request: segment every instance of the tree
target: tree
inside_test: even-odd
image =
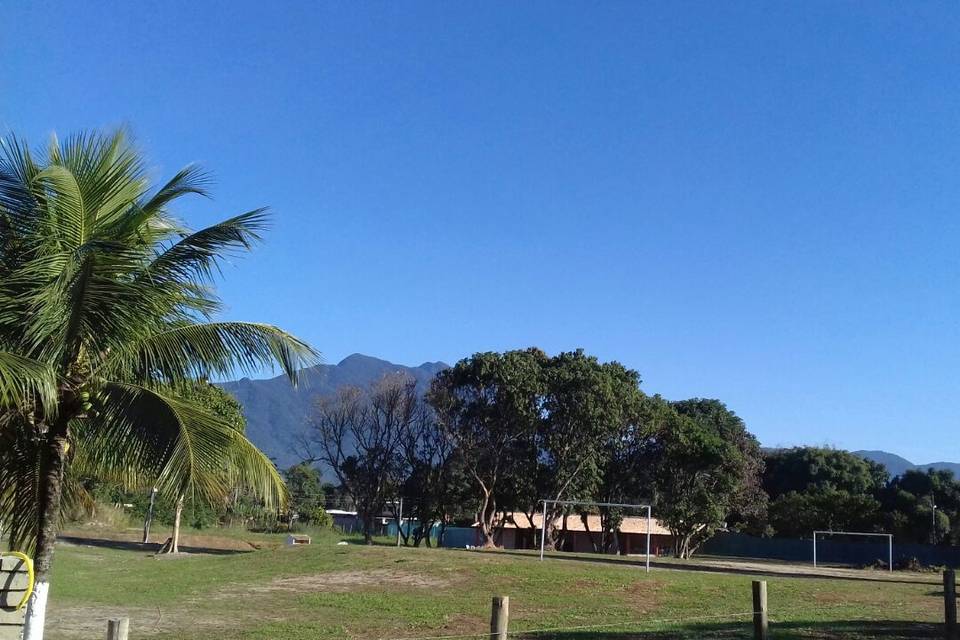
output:
[[[797,447],[769,452],[765,457],[763,485],[770,497],[769,524],[779,536],[808,536],[814,529],[827,529],[872,531],[880,529],[880,504],[877,499],[889,476],[883,466],[846,451],[828,448]]]
[[[879,496],[885,512],[884,528],[904,542],[951,544],[960,544],[960,528],[952,527],[952,523],[960,522],[960,484],[950,470],[937,470],[930,468],[925,471],[909,470],[892,480]]]
[[[362,524],[364,539],[367,544],[372,544],[374,519],[382,513],[388,502],[395,496],[403,476],[404,462],[400,446],[404,436],[423,415],[415,381],[401,375],[388,375],[376,383],[366,392],[356,387],[342,387],[333,397],[319,399],[312,422],[312,438],[319,453],[309,456],[314,461],[320,461],[328,465],[355,505]]]
[[[437,422],[428,406],[423,405],[420,419],[414,421],[401,438],[401,448],[405,463],[406,477],[401,484],[400,493],[404,499],[404,510],[411,520],[418,523],[414,531],[400,529],[405,545],[413,536],[413,545],[418,547],[423,541],[429,547],[431,532],[436,524],[440,523],[439,544],[442,540],[447,523],[456,515],[460,505],[467,496],[462,457],[451,440]]]
[[[657,495],[656,512],[674,536],[676,555],[687,559],[732,516],[743,518],[758,517],[765,508],[765,495],[760,488],[760,476],[763,466],[758,442],[746,429],[743,421],[719,401],[700,398],[670,403],[677,417],[665,420],[664,429],[659,433],[656,453],[657,469],[655,480]]]
[[[289,495],[289,509],[292,514],[296,514],[300,520],[310,522],[323,506],[324,494],[319,471],[312,465],[305,463],[301,463],[292,466],[284,472]]]
[[[643,397],[639,389],[639,374],[615,362],[601,363],[594,357],[585,355],[582,349],[554,356],[544,365],[544,396],[538,403],[542,408],[537,427],[536,459],[530,461],[532,467],[539,467],[536,493],[529,501],[534,508],[541,496],[553,500],[588,500],[595,494],[600,484],[604,463],[605,445],[612,439],[624,438],[635,423]],[[546,545],[552,548],[558,541],[558,533],[553,525],[557,517],[569,510],[556,503],[548,504],[546,519],[547,536]]]
[[[617,504],[651,504],[656,494],[657,456],[660,452],[657,436],[670,427],[676,419],[676,412],[659,396],[648,397],[644,396],[639,405],[637,415],[627,426],[625,430],[610,437],[604,443],[603,463],[600,482],[595,495],[597,502]],[[624,512],[621,508],[599,508],[601,531],[590,533],[595,552],[608,553],[616,541],[616,533],[622,523]]]
[[[807,537],[815,530],[858,531],[870,532],[880,529],[880,503],[872,495],[852,493],[848,491],[828,488],[803,492],[793,491],[780,495],[769,504],[769,523],[778,535],[794,537]]]
[[[774,499],[789,492],[803,493],[824,490],[842,491],[850,494],[875,496],[887,483],[889,475],[883,466],[846,451],[829,448],[807,447],[796,447],[771,451],[764,456],[765,466],[763,476],[763,485],[770,498]]]
[[[495,547],[498,526],[504,523],[500,512],[515,508],[520,493],[516,488],[525,481],[534,467],[529,464],[536,457],[535,438],[541,407],[539,403],[543,389],[543,371],[546,355],[536,348],[520,351],[478,353],[437,374],[426,396],[435,413],[438,423],[458,450],[467,475],[472,478],[478,499],[477,517],[482,547]]]
[[[110,134],[80,134],[62,143],[53,138],[45,155],[31,153],[23,141],[7,137],[0,161],[0,438],[0,518],[9,524],[16,546],[34,546],[36,588],[28,606],[25,640],[42,639],[52,559],[64,498],[64,481],[73,465],[126,478],[154,476],[163,491],[187,490],[202,497],[222,496],[224,480],[252,487],[264,500],[279,503],[284,499],[283,483],[270,461],[240,433],[200,404],[184,397],[183,388],[205,378],[257,371],[277,363],[294,382],[299,368],[317,361],[312,348],[281,330],[266,324],[212,321],[221,307],[213,291],[213,279],[222,257],[251,247],[268,220],[261,208],[193,233],[174,218],[169,208],[183,195],[204,193],[205,174],[190,166],[156,189],[150,186],[143,157],[128,143],[122,131]]]
[[[245,432],[246,422],[240,405],[232,395],[204,380],[191,385],[183,385],[181,392],[182,398],[195,404],[217,418],[241,435]],[[169,545],[165,547],[167,553],[175,554],[179,552],[179,544],[183,510],[186,502],[189,497],[188,492],[195,477],[185,477],[181,486],[175,490],[175,494],[166,496],[174,500],[174,511],[173,528]],[[223,452],[224,464],[219,468],[215,467],[205,471],[211,476],[205,480],[212,486],[218,485],[223,488],[222,496],[196,496],[194,502],[198,503],[209,502],[213,499],[218,502],[228,502],[228,493],[232,493],[235,501],[237,488],[233,486],[229,478],[230,469],[226,461],[231,457],[229,453]]]

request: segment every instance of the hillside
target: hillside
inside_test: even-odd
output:
[[[860,450],[853,453],[867,459],[878,463],[884,465],[892,476],[902,475],[905,471],[913,469],[923,471],[929,468],[940,470],[948,470],[953,472],[955,476],[960,477],[960,463],[948,462],[935,462],[924,464],[915,464],[908,460],[898,455],[883,451],[871,450]]]
[[[353,354],[335,365],[319,365],[305,371],[300,386],[295,390],[284,376],[258,380],[246,378],[221,384],[222,388],[235,396],[242,405],[247,419],[247,433],[251,440],[271,457],[283,468],[299,461],[293,450],[296,437],[305,431],[310,410],[316,398],[331,394],[340,387],[347,385],[365,387],[389,373],[404,372],[413,377],[424,390],[434,375],[449,366],[442,362],[424,363],[414,368],[359,354]]]

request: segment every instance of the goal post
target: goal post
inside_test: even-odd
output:
[[[543,499],[542,504],[542,517],[540,529],[540,560],[544,560],[548,505],[580,506],[584,505],[611,508],[628,508],[645,510],[646,516],[645,551],[645,571],[650,572],[652,516],[652,510],[650,504],[630,504],[583,501],[555,500]]]
[[[893,572],[893,534],[885,533],[863,532],[829,531],[831,530],[815,530],[813,533],[813,566],[818,567],[817,548],[817,539],[818,535],[822,537],[827,535],[834,536],[860,536],[886,538],[888,549],[888,571]]]

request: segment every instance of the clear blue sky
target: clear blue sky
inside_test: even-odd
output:
[[[270,320],[319,346],[330,363],[356,351],[408,364],[533,345],[551,352],[579,347],[640,370],[646,390],[670,397],[718,397],[739,413],[766,446],[805,443],[892,450],[919,462],[960,458],[957,439],[960,408],[960,5],[934,2],[734,2],[282,3],[252,2],[8,2],[0,10],[0,126],[42,143],[49,133],[129,123],[161,177],[194,160],[216,173],[215,201],[186,206],[182,213],[194,226],[265,204],[276,210],[276,227],[259,251],[228,269],[222,290],[231,318]]]

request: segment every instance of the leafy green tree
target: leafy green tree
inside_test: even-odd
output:
[[[879,530],[881,521],[879,501],[871,495],[854,493],[844,490],[829,488],[819,488],[804,492],[792,491],[779,496],[769,504],[769,522],[777,535],[789,537],[809,537],[814,530],[859,531],[869,532]]]
[[[880,496],[885,514],[885,527],[899,540],[906,542],[948,544],[960,544],[960,529],[952,523],[960,523],[960,484],[950,470],[909,470],[892,480]]]
[[[846,451],[829,448],[807,447],[796,447],[768,452],[765,457],[763,484],[771,499],[769,510],[769,524],[777,535],[796,537],[810,535],[814,529],[823,529],[873,531],[881,529],[881,510],[878,498],[888,479],[888,474],[883,466]]]
[[[657,435],[670,427],[677,418],[674,409],[659,396],[644,397],[640,404],[635,419],[628,424],[625,430],[610,437],[604,442],[603,464],[600,483],[595,494],[597,502],[617,504],[650,504],[655,496],[656,457],[660,451]],[[595,551],[606,553],[610,551],[616,541],[616,534],[625,514],[622,508],[597,508],[600,516],[601,532],[589,532]]]
[[[318,508],[323,509],[324,494],[320,472],[312,465],[305,463],[300,463],[287,469],[284,473],[289,495],[288,507],[291,512],[297,514],[300,520],[310,523],[318,513]],[[322,515],[327,515],[324,510]]]
[[[538,348],[500,353],[478,353],[437,374],[426,397],[435,412],[438,423],[459,451],[465,472],[473,482],[478,507],[477,516],[482,547],[495,547],[498,525],[503,523],[503,512],[515,509],[521,502],[521,488],[529,480],[536,454],[535,439],[541,410],[540,401],[544,386],[543,367],[548,357]]]
[[[590,500],[600,485],[607,450],[604,446],[613,439],[623,438],[635,423],[644,395],[639,391],[640,375],[616,362],[602,363],[578,350],[559,354],[545,363],[543,397],[538,403],[542,409],[536,432],[536,458],[530,461],[530,468],[538,468],[536,493],[529,501],[533,507],[542,496],[554,500]],[[555,503],[548,505],[546,521],[547,531],[546,545],[552,548],[558,542],[559,532],[551,525],[566,508]]]
[[[807,447],[796,447],[768,452],[765,456],[765,467],[763,475],[763,485],[770,498],[774,499],[789,492],[807,493],[818,491],[839,491],[854,495],[876,496],[887,483],[889,475],[883,466],[846,451],[829,448]]]
[[[658,446],[654,456],[656,466],[655,485],[657,490],[656,515],[671,531],[675,539],[676,554],[683,558],[691,557],[697,549],[733,516],[741,518],[759,518],[766,507],[765,495],[760,487],[760,477],[763,467],[759,445],[754,436],[747,431],[743,421],[718,400],[693,399],[670,403],[677,417],[664,420],[664,428],[657,436]]]
[[[283,502],[284,484],[271,463],[243,435],[199,403],[184,397],[183,388],[203,379],[254,371],[278,363],[293,381],[300,367],[314,363],[317,355],[309,346],[271,325],[212,321],[221,307],[213,291],[213,280],[222,257],[250,247],[268,220],[264,210],[251,211],[194,233],[172,215],[171,206],[184,195],[204,193],[205,175],[195,167],[187,167],[157,189],[151,186],[144,159],[119,132],[111,134],[81,134],[61,143],[54,138],[44,155],[30,152],[26,144],[12,137],[5,139],[0,160],[0,439],[0,518],[9,525],[14,546],[34,546],[37,585],[28,607],[25,640],[41,640],[54,547],[64,502],[65,480],[77,466],[94,476],[111,474],[122,479],[154,477],[163,492],[189,492],[212,498],[223,494],[226,482],[252,487],[266,502]]]

